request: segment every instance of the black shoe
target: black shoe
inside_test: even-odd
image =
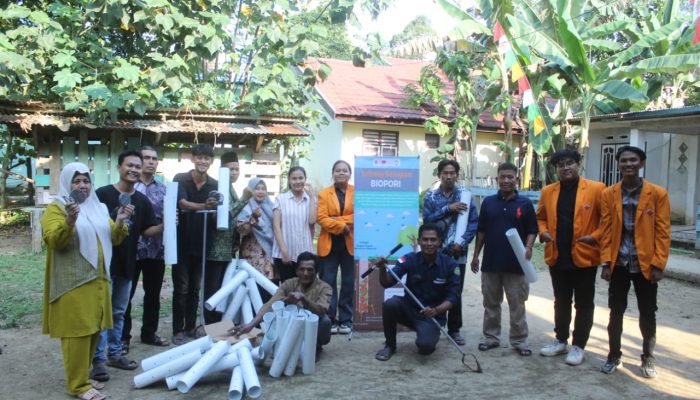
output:
[[[655,358],[652,356],[646,356],[642,355],[641,358],[642,363],[641,366],[642,373],[644,377],[652,379],[657,377],[657,373],[655,367]]]
[[[395,353],[396,349],[391,347],[387,345],[384,345],[386,346],[382,349],[381,349],[376,353],[375,358],[380,361],[386,361],[390,359],[393,355]]]
[[[617,367],[621,366],[621,361],[619,357],[615,357],[611,358],[609,357],[605,363],[600,367],[600,371],[606,374],[611,374],[615,372],[617,368]]]

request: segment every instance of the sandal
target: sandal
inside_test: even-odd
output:
[[[88,381],[94,389],[100,390],[104,389],[105,385],[105,384],[96,380],[92,379],[88,379]]]
[[[76,395],[76,397],[82,400],[103,400],[107,397],[97,390],[93,388],[92,388],[87,391]]]
[[[119,356],[117,357],[109,357],[107,364],[108,366],[124,370],[133,370],[138,368],[138,364],[134,361],[130,360],[123,356]]]
[[[169,344],[171,343],[167,340],[156,335],[154,337],[148,340],[141,339],[141,343],[155,346],[159,346],[163,347],[171,345]]]
[[[528,348],[515,348],[515,350],[520,356],[527,357],[532,355],[532,351]]]
[[[128,354],[129,353],[130,345],[129,341],[122,340],[121,343],[121,355],[124,356]]]
[[[481,343],[478,345],[478,349],[481,351],[486,351],[500,346],[498,345],[500,344],[493,342],[489,343]]]
[[[90,379],[100,382],[105,382],[109,380],[110,376],[105,367],[103,363],[94,364],[89,376]]]
[[[395,349],[388,346],[383,347],[385,348],[379,350],[375,355],[375,359],[379,360],[380,361],[386,361],[390,359],[392,357],[396,350]]]
[[[449,335],[457,345],[462,346],[464,346],[466,343],[465,339],[463,337],[460,333],[461,332],[451,332],[453,333],[449,333]]]

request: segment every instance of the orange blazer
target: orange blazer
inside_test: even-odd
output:
[[[330,253],[332,244],[331,234],[341,235],[346,225],[350,228],[350,234],[344,238],[346,247],[350,255],[354,255],[354,237],[353,233],[354,221],[354,186],[349,184],[346,191],[344,209],[341,216],[339,201],[336,194],[334,185],[329,186],[318,193],[317,221],[321,228],[317,244],[317,250],[318,256],[326,256]]]
[[[670,204],[668,192],[664,189],[645,180],[644,180],[640,195],[636,213],[634,239],[641,271],[646,279],[650,278],[652,266],[665,270],[670,248]],[[602,195],[601,210],[601,228],[603,232],[603,239],[601,257],[603,262],[607,262],[613,269],[617,260],[621,242],[623,226],[622,217],[622,192],[621,183],[617,183],[604,191]]]
[[[576,242],[577,238],[591,234],[600,244],[602,233],[599,229],[600,215],[600,200],[601,194],[605,188],[604,184],[596,181],[579,178],[575,204],[573,230],[572,257],[575,265],[582,268],[600,265],[600,247]],[[557,204],[560,192],[561,183],[557,182],[543,188],[537,210],[537,216],[540,238],[543,233],[548,232],[554,240],[545,244],[545,261],[547,265],[554,266],[558,259],[558,251],[556,243],[557,231]]]

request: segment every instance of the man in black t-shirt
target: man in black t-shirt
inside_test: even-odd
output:
[[[213,149],[210,145],[200,144],[192,147],[192,158],[195,168],[189,172],[177,174],[172,181],[179,183],[178,190],[178,203],[180,214],[178,229],[178,264],[172,267],[173,289],[173,333],[172,344],[180,345],[196,337],[196,323],[201,276],[204,233],[203,228],[203,214],[196,212],[208,209],[215,209],[218,204],[217,199],[209,196],[210,192],[218,189],[218,182],[206,174],[213,160]],[[215,224],[210,224],[209,228],[215,228]]]
[[[119,155],[118,162],[119,182],[99,188],[96,193],[101,202],[105,204],[114,219],[115,212],[121,205],[119,199],[121,195],[125,194],[129,196],[129,207],[133,208],[133,213],[129,221],[129,234],[121,244],[113,247],[113,252],[110,271],[111,279],[111,291],[113,322],[113,327],[102,332],[93,359],[93,369],[90,374],[91,378],[101,381],[109,380],[109,376],[104,366],[105,364],[120,369],[131,370],[137,368],[136,362],[129,360],[122,355],[121,339],[124,313],[129,301],[129,297],[135,266],[138,240],[140,235],[151,236],[162,232],[163,224],[158,224],[150,202],[146,196],[135,190],[134,185],[139,180],[142,167],[142,158],[138,152],[131,150],[126,150]]]

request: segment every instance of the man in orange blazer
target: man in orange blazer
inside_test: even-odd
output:
[[[623,179],[603,192],[601,207],[601,228],[603,232],[601,259],[603,263],[601,278],[610,282],[609,293],[610,320],[608,325],[609,353],[606,361],[601,368],[601,372],[612,374],[621,363],[621,339],[624,313],[627,307],[627,297],[630,286],[634,285],[639,311],[639,324],[643,339],[642,373],[646,378],[655,378],[657,374],[653,356],[656,332],[657,289],[667,262],[670,246],[670,205],[668,191],[639,177],[639,170],[645,166],[646,155],[643,150],[632,146],[622,146],[615,155]]]
[[[599,225],[600,215],[600,196],[606,185],[599,182],[585,179],[579,176],[580,154],[577,150],[563,149],[556,152],[549,161],[556,168],[560,181],[547,186],[542,190],[537,212],[540,241],[545,243],[545,261],[549,267],[554,296],[555,340],[540,350],[541,356],[554,356],[567,353],[567,344],[572,313],[572,298],[575,298],[576,317],[575,315],[572,345],[568,352],[565,362],[570,365],[580,365],[584,357],[584,351],[592,327],[595,306],[594,301],[597,267],[600,263],[600,253],[597,241],[600,237]]]

